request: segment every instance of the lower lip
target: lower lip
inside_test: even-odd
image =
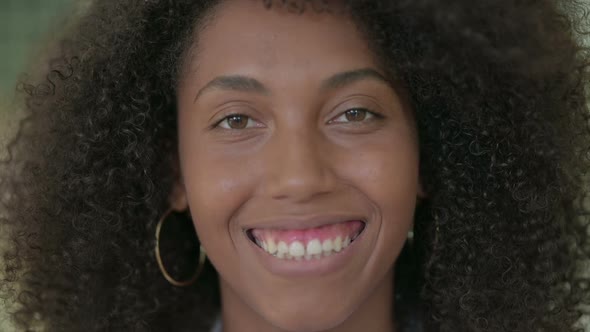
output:
[[[261,248],[246,237],[246,239],[249,243],[255,254],[260,260],[262,264],[267,270],[276,275],[286,277],[308,277],[324,275],[335,272],[345,267],[347,263],[350,263],[352,258],[358,250],[359,243],[364,238],[364,234],[366,230],[366,224],[364,230],[358,235],[354,241],[340,251],[319,259],[313,259],[308,260],[302,259],[298,260],[292,259],[280,259],[268,253]]]

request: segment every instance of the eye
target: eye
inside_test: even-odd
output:
[[[334,122],[341,123],[361,122],[370,120],[375,118],[379,118],[379,115],[366,109],[362,108],[353,108],[346,111],[336,118],[329,122],[334,123]]]
[[[232,114],[227,116],[217,123],[214,127],[220,127],[224,129],[235,130],[245,129],[255,127],[257,126],[257,123],[251,118],[245,115],[241,114]]]

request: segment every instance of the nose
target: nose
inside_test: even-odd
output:
[[[334,149],[321,135],[310,130],[303,130],[299,128],[275,135],[267,145],[265,162],[267,167],[265,174],[264,189],[269,197],[278,200],[288,200],[296,202],[302,202],[307,201],[317,196],[333,192],[335,184],[334,162],[333,158]]]

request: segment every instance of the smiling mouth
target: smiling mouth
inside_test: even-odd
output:
[[[247,230],[247,235],[250,240],[267,253],[279,259],[286,260],[302,260],[321,259],[339,253],[349,246],[365,230],[365,221],[355,220],[306,229],[291,229],[287,230],[281,229],[255,228]]]

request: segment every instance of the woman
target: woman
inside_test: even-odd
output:
[[[12,144],[2,180],[3,226],[11,240],[5,252],[2,288],[16,324],[23,330],[39,328],[52,331],[333,331],[575,331],[588,297],[588,279],[577,269],[588,255],[584,173],[588,166],[587,56],[574,38],[576,1],[274,1],[242,0],[174,1],[95,2],[68,35],[44,83],[24,86],[29,114]]]

